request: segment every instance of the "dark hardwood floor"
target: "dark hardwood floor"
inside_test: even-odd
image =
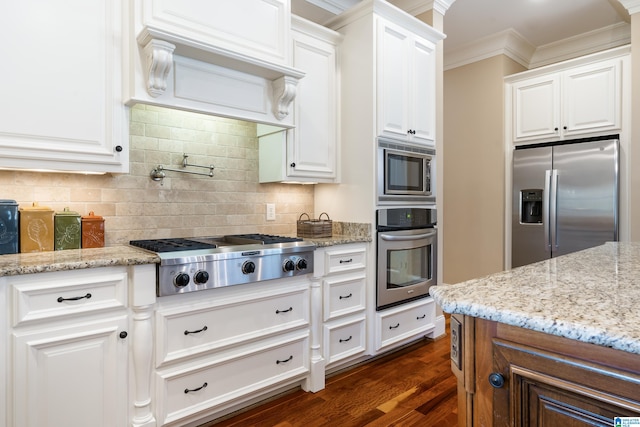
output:
[[[325,388],[315,394],[297,390],[230,418],[205,424],[200,427],[234,427],[259,426],[263,427],[328,426],[352,427],[371,426],[420,426],[457,427],[457,405],[456,380],[450,369],[448,322],[447,318],[447,336],[434,341],[423,340],[399,351],[360,365],[327,378]]]

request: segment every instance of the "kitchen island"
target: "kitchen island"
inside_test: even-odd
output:
[[[445,312],[452,313],[452,369],[458,378],[458,385],[460,425],[612,425],[616,416],[640,417],[640,309],[640,243],[607,243],[602,246],[453,285],[432,287],[430,293]]]

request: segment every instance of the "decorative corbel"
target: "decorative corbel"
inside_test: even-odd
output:
[[[161,40],[151,39],[144,47],[143,49],[147,63],[146,65],[147,79],[147,91],[153,97],[157,97],[163,94],[167,87],[167,77],[173,65],[173,52],[177,46]]]
[[[272,81],[273,99],[273,112],[278,120],[282,120],[288,116],[290,106],[296,95],[296,90],[298,79],[290,76],[284,76]]]

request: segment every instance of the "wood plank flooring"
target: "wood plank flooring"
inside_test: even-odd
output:
[[[245,427],[250,426],[263,427],[332,426],[349,427],[418,426],[425,427],[434,426],[457,427],[457,405],[456,380],[450,369],[448,323],[447,318],[447,336],[433,341],[423,340],[399,351],[382,357],[327,378],[325,388],[315,394],[297,390],[222,421],[214,421],[200,427]]]

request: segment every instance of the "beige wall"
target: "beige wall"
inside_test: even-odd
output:
[[[444,226],[444,283],[454,283],[502,270],[504,265],[504,236],[505,152],[503,139],[504,119],[504,108],[503,77],[525,69],[505,56],[501,55],[446,71],[444,77],[444,207],[447,216]]]
[[[21,206],[30,206],[33,201],[60,211],[67,206],[83,215],[92,211],[106,218],[106,245],[127,243],[131,239],[258,232],[277,234],[296,234],[295,221],[302,212],[313,214],[313,186],[258,183],[258,150],[255,124],[239,121],[140,105],[131,109],[130,142],[130,174],[115,176],[107,175],[97,176],[72,174],[0,171],[0,199],[16,199]],[[174,168],[180,168],[183,152],[189,154],[189,163],[208,165],[212,163],[216,167],[213,178],[172,172],[168,172],[163,185],[148,178],[150,171],[159,164]],[[276,203],[276,221],[265,221],[266,202]]]

